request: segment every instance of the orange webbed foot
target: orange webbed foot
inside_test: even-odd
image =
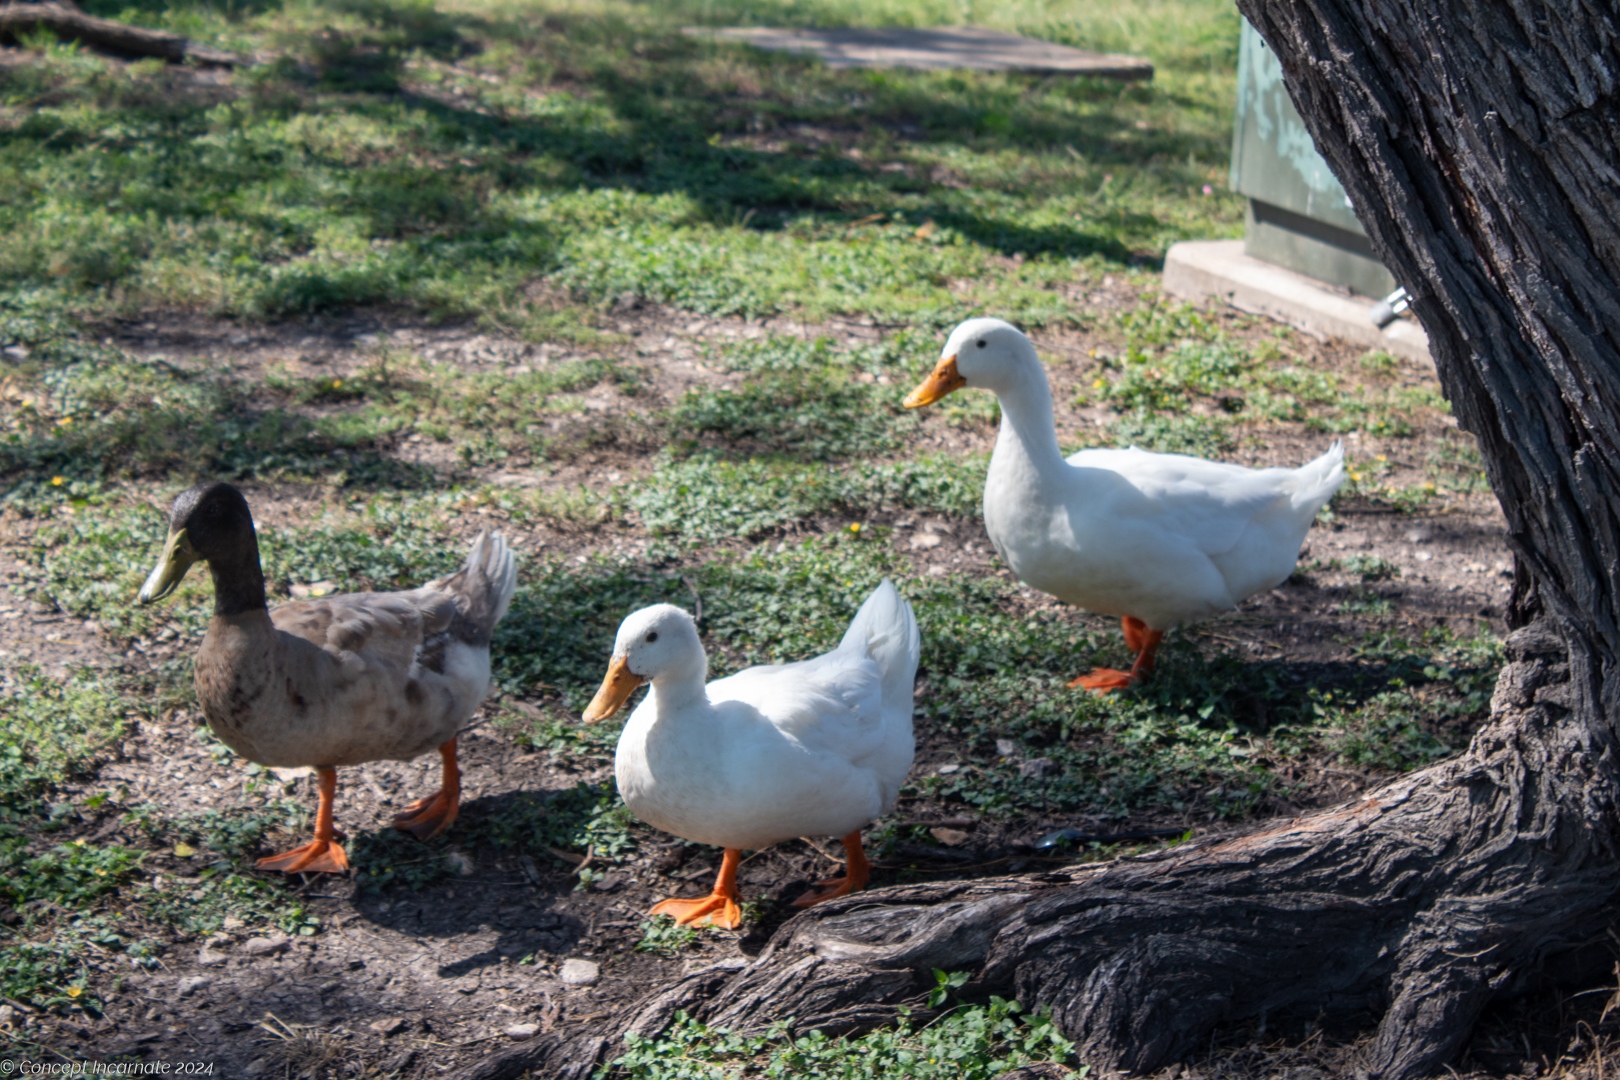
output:
[[[314,872],[343,873],[350,869],[344,848],[335,842],[317,839],[309,843],[280,854],[258,859],[256,865],[258,869],[291,873]]]
[[[1134,681],[1132,673],[1108,668],[1098,668],[1067,683],[1070,688],[1085,688],[1095,693],[1102,694],[1129,687]]]
[[[393,818],[393,828],[409,833],[421,841],[427,841],[448,829],[457,819],[459,811],[459,794],[448,794],[442,790],[428,797],[416,800]]]
[[[443,780],[440,790],[425,798],[416,800],[393,818],[393,828],[407,832],[424,842],[442,833],[454,823],[459,813],[460,773],[456,755],[456,739],[452,738],[438,748],[442,760]]]
[[[846,853],[846,874],[841,877],[824,879],[815,883],[817,887],[806,892],[792,902],[794,907],[808,907],[864,889],[870,879],[870,865],[865,856],[860,831],[856,830],[841,839]]]
[[[706,897],[691,899],[670,898],[655,904],[648,913],[654,915],[670,915],[679,925],[710,925],[729,930],[737,929],[742,923],[742,912],[734,896],[716,893]]]
[[[848,895],[861,887],[846,877],[824,879],[815,883],[815,887],[805,892],[792,902],[792,906],[804,908],[810,907],[841,896]]]

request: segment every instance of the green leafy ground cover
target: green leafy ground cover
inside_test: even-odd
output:
[[[961,394],[921,417],[897,405],[958,318],[993,311],[1068,352],[1053,368],[1066,446],[1120,443],[1275,463],[1350,437],[1353,478],[1339,504],[1410,519],[1476,504],[1485,490],[1473,445],[1453,427],[1434,384],[1381,355],[1343,358],[1268,325],[1172,303],[1157,293],[1154,269],[1173,240],[1239,232],[1242,206],[1224,187],[1236,49],[1236,12],[1207,0],[967,4],[753,2],[673,4],[383,0],[377,3],[86,6],[96,13],[181,31],[267,59],[218,78],[41,43],[0,66],[0,452],[6,547],[35,603],[94,625],[124,664],[55,678],[11,667],[0,690],[0,901],[0,993],[35,1009],[96,1014],[125,978],[222,929],[318,935],[335,909],[252,869],[252,860],[307,827],[307,801],[198,730],[193,737],[240,778],[229,806],[185,813],[96,781],[122,736],[194,709],[185,657],[208,619],[210,588],[199,573],[158,609],[132,603],[173,492],[203,476],[238,480],[254,498],[272,601],[303,591],[403,588],[454,568],[471,532],[491,524],[548,546],[525,550],[518,594],[495,639],[496,731],[553,770],[427,848],[378,828],[350,840],[361,892],[386,898],[444,887],[464,850],[569,870],[568,890],[636,862],[659,839],[630,820],[603,776],[617,730],[576,725],[620,617],[643,603],[700,599],[715,674],[829,648],[866,593],[887,574],[915,603],[925,641],[918,725],[924,752],[900,813],[870,834],[898,877],[939,872],[884,853],[936,842],[917,815],[968,812],[1001,843],[1035,820],[1227,824],[1332,793],[1318,769],[1409,769],[1457,749],[1486,708],[1499,650],[1484,620],[1407,617],[1415,585],[1389,553],[1316,554],[1294,584],[1337,589],[1330,603],[1172,636],[1151,684],[1104,699],[1065,690],[1079,667],[1124,659],[1116,628],[1040,602],[982,561],[929,563],[905,541],[932,521],[975,539],[994,401]],[[629,1047],[613,1076],[969,1075],[1070,1054],[1048,1023],[1001,1001],[972,1001],[942,1019],[847,1041],[781,1032],[752,1040],[691,1025]],[[1155,60],[1151,84],[962,73],[843,71],[678,34],[684,24],[953,23],[961,19]],[[191,320],[272,332],[355,317],[567,346],[571,359],[494,371],[383,343],[340,372],[152,353],[131,328]],[[702,376],[679,385],[630,323],[700,316],[765,330],[702,343]],[[676,958],[711,939],[635,922],[622,946]],[[1258,659],[1251,646],[1279,619],[1324,630]],[[789,331],[866,322],[874,336]],[[533,487],[498,483],[496,469],[541,478]],[[313,492],[293,513],[280,497]]]

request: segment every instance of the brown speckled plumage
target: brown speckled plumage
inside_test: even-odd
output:
[[[271,767],[349,765],[380,759],[409,760],[448,741],[482,701],[489,688],[489,636],[511,595],[514,574],[510,555],[499,536],[479,536],[467,566],[446,577],[407,592],[352,594],[289,602],[273,609],[214,616],[197,657],[195,680],[202,711],[220,740],[248,759]]]
[[[441,791],[399,814],[396,826],[426,839],[453,823],[460,790],[454,739],[489,691],[491,631],[507,609],[515,587],[515,562],[499,534],[480,533],[460,570],[410,591],[342,595],[290,602],[268,610],[252,516],[241,493],[226,483],[193,487],[175,501],[165,555],[141,591],[143,603],[168,595],[195,560],[207,561],[215,584],[215,612],[196,658],[195,687],[202,712],[217,737],[248,760],[272,767],[314,766],[321,778],[321,806],[314,843],[259,862],[266,869],[342,871],[349,864],[331,829],[333,767],[384,759],[405,760],[437,748],[444,760],[445,781]]]

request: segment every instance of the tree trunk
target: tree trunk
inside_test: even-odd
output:
[[[1104,1069],[1151,1070],[1189,1053],[1220,1023],[1282,1011],[1381,1015],[1367,1071],[1388,1080],[1427,1075],[1455,1055],[1488,1000],[1525,985],[1548,957],[1588,942],[1612,922],[1620,881],[1620,771],[1614,720],[1620,712],[1620,241],[1620,52],[1613,1],[1238,0],[1278,56],[1299,111],[1352,198],[1380,257],[1411,294],[1458,419],[1477,438],[1509,524],[1510,541],[1545,616],[1511,635],[1490,719],[1463,755],[1388,784],[1349,804],[1242,836],[1058,874],[885,889],[826,904],[792,920],[752,964],[684,979],[602,1033],[659,1030],[680,1007],[713,1024],[755,1030],[791,1014],[799,1027],[852,1032],[892,1018],[895,1004],[920,998],[935,968],[976,971],[975,986],[1050,1008],[1087,1061]],[[582,1044],[545,1051],[558,1074]]]

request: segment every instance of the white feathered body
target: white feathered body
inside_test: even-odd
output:
[[[1181,455],[1152,453],[1138,449],[1094,449],[1077,452],[1056,468],[1038,466],[1004,422],[1003,433],[992,459],[984,495],[985,524],[994,546],[1021,581],[1075,606],[1101,614],[1136,617],[1159,631],[1227,611],[1246,598],[1278,584],[1290,576],[1311,521],[1344,480],[1342,447],[1337,442],[1322,456],[1297,469],[1253,469]]]
[[[650,825],[694,842],[753,850],[799,836],[846,836],[892,808],[913,759],[913,687],[920,649],[914,614],[887,580],[866,600],[837,649],[807,661],[751,668],[708,684],[705,692],[682,702],[663,699],[658,682],[632,714],[617,745],[616,771],[619,790],[633,814]]]

